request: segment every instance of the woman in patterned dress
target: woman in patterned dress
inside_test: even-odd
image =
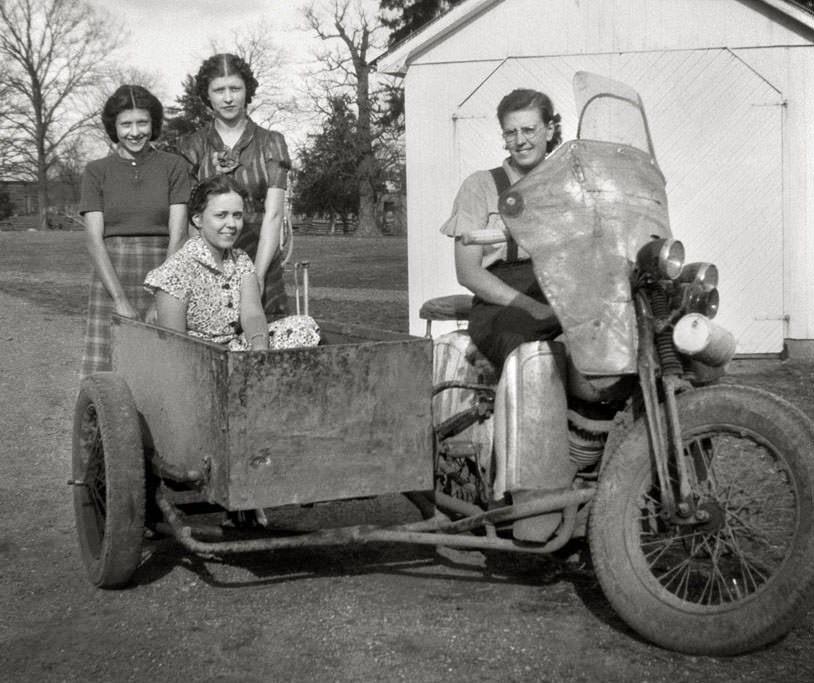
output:
[[[229,175],[221,174],[204,180],[194,188],[189,201],[189,213],[197,234],[161,265],[147,274],[144,287],[155,294],[159,324],[205,341],[223,345],[232,351],[277,349],[316,345],[320,339],[317,323],[308,316],[289,316],[273,323],[267,327],[254,266],[247,254],[236,246],[243,228],[245,190]]]
[[[150,143],[160,135],[163,118],[163,106],[147,89],[136,85],[122,85],[105,103],[102,113],[102,123],[115,148],[107,157],[89,162],[83,174],[80,212],[84,217],[88,250],[93,266],[85,339],[80,378],[95,372],[111,370],[111,316],[114,312],[129,318],[143,317],[153,301],[142,285],[145,275],[181,246],[186,238],[187,220],[186,207],[190,186],[186,165],[181,157],[156,150]]]
[[[281,241],[287,179],[290,161],[285,140],[282,134],[262,128],[249,119],[246,108],[254,96],[258,83],[247,63],[233,54],[216,54],[203,62],[196,76],[196,89],[200,98],[212,111],[214,120],[180,142],[180,153],[189,161],[194,179],[200,181],[216,174],[230,174],[247,192],[243,232],[236,246],[247,252],[254,262],[265,312],[269,321],[287,315],[288,308],[283,279]]]

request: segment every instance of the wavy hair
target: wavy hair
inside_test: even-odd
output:
[[[124,111],[136,109],[143,109],[149,113],[151,120],[151,141],[157,140],[161,132],[163,121],[163,107],[160,101],[145,88],[138,85],[125,84],[119,87],[107,100],[102,110],[101,119],[109,138],[115,143],[119,141],[116,129],[116,122],[118,115]]]
[[[197,184],[193,189],[190,196],[188,204],[188,210],[190,216],[202,214],[207,206],[210,197],[215,195],[226,194],[233,192],[237,193],[245,202],[248,196],[246,191],[231,175],[219,174],[204,179]]]
[[[539,111],[542,121],[547,125],[554,124],[554,133],[551,140],[547,144],[547,152],[550,152],[558,146],[562,140],[561,121],[560,115],[554,112],[554,106],[550,98],[542,92],[531,89],[524,89],[520,88],[512,91],[501,99],[497,109],[497,117],[501,126],[506,115],[513,112],[526,109],[535,109]]]
[[[259,85],[248,63],[238,56],[230,53],[219,53],[205,60],[201,65],[195,78],[195,85],[196,93],[206,106],[211,108],[211,103],[208,94],[209,85],[216,78],[236,75],[243,80],[246,90],[246,106],[250,103]]]

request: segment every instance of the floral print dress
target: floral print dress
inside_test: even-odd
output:
[[[186,303],[186,331],[192,337],[227,346],[231,351],[244,351],[250,348],[242,332],[240,320],[241,286],[244,276],[255,274],[255,268],[249,256],[240,249],[228,249],[219,267],[208,246],[199,236],[190,240],[163,264],[148,273],[143,286],[152,293],[160,290]],[[317,345],[321,339],[318,324],[309,316],[288,316],[269,324],[269,345],[272,350]]]

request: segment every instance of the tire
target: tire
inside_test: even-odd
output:
[[[785,635],[796,622],[814,582],[814,426],[807,416],[789,403],[765,391],[743,387],[717,386],[686,392],[678,397],[678,410],[694,501],[710,516],[707,524],[679,525],[659,517],[658,487],[644,420],[639,420],[605,464],[591,510],[589,542],[596,575],[610,603],[621,617],[642,636],[663,647],[692,654],[733,655],[756,649]]]
[[[145,470],[138,413],[131,392],[123,379],[113,373],[103,372],[88,377],[82,382],[74,413],[73,448],[74,505],[80,551],[90,581],[99,588],[110,588],[125,585],[131,578],[140,561],[145,518]]]

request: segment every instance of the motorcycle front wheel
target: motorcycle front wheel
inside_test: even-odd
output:
[[[679,418],[693,501],[703,521],[684,525],[661,515],[659,489],[645,422],[638,420],[605,462],[591,512],[589,534],[592,561],[603,591],[618,614],[645,638],[666,648],[692,654],[731,655],[750,651],[778,639],[789,631],[806,604],[814,579],[814,426],[806,415],[787,402],[767,392],[746,387],[718,386],[685,392],[678,397]]]

